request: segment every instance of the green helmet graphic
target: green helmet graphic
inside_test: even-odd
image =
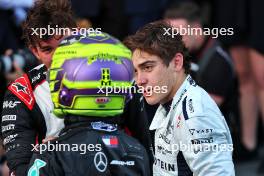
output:
[[[52,94],[52,100],[54,104],[54,112],[57,116],[61,117],[67,114],[86,116],[105,117],[118,115],[122,113],[126,102],[131,98],[131,91],[129,91],[132,85],[133,73],[133,68],[131,58],[131,53],[120,41],[107,34],[103,33],[101,34],[97,34],[89,35],[86,37],[80,35],[76,36],[71,36],[65,39],[56,50],[54,54],[49,76],[50,82],[50,87]]]

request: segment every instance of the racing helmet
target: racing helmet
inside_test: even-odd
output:
[[[54,105],[54,114],[59,117],[63,117],[68,114],[73,115],[95,117],[106,117],[118,115],[122,113],[126,103],[132,98],[131,90],[133,77],[133,67],[131,59],[131,51],[123,45],[120,41],[108,34],[102,32],[99,34],[88,34],[87,36],[77,35],[68,37],[62,41],[54,53],[51,66],[48,77],[52,100]]]

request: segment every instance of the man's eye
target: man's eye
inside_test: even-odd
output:
[[[52,48],[46,48],[48,49],[43,49],[42,52],[44,52],[48,53],[52,52]]]
[[[143,70],[147,72],[153,71],[152,70],[153,67],[151,66],[146,66],[146,68],[145,66]]]

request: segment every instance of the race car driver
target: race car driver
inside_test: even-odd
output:
[[[183,44],[181,36],[172,31],[171,26],[165,22],[157,21],[146,25],[140,29],[133,35],[128,37],[125,41],[126,46],[132,50],[132,59],[135,70],[135,79],[137,84],[145,88],[144,96],[148,104],[152,105],[158,103],[160,104],[150,126],[150,130],[155,130],[155,161],[153,167],[154,175],[161,175],[165,176],[174,175],[183,175],[210,176],[214,175],[221,176],[234,175],[234,167],[232,159],[232,149],[233,149],[231,136],[225,120],[216,104],[210,97],[207,92],[197,85],[188,73],[189,71],[189,60],[187,50]],[[167,86],[166,91],[161,91],[162,86]]]
[[[118,125],[120,116],[123,112],[125,105],[132,97],[129,91],[132,86],[133,72],[133,68],[130,51],[119,41],[105,33],[99,35],[89,35],[89,37],[77,36],[71,36],[65,39],[56,50],[54,54],[49,74],[49,82],[54,109],[54,114],[65,119],[65,127],[57,140],[43,145],[56,145],[59,150],[61,144],[70,146],[70,148],[62,151],[46,151],[43,153],[37,153],[33,155],[28,173],[28,176],[44,175],[69,176],[90,174],[91,175],[139,175],[146,176],[150,175],[150,171],[148,157],[145,149],[138,141],[129,136],[119,129]],[[80,147],[84,144],[87,151],[76,151],[76,146]],[[71,146],[75,146],[75,151],[71,151]],[[116,91],[117,89],[122,91]]]

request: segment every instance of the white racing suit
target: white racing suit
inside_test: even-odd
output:
[[[155,161],[153,167],[153,173],[157,176],[185,176],[189,175],[202,176],[231,176],[235,175],[234,171],[234,167],[232,159],[232,153],[233,147],[230,132],[224,118],[216,104],[210,97],[207,92],[197,85],[189,74],[183,83],[176,93],[172,101],[170,108],[166,111],[164,106],[160,105],[154,117],[149,130],[156,130],[155,135]]]

